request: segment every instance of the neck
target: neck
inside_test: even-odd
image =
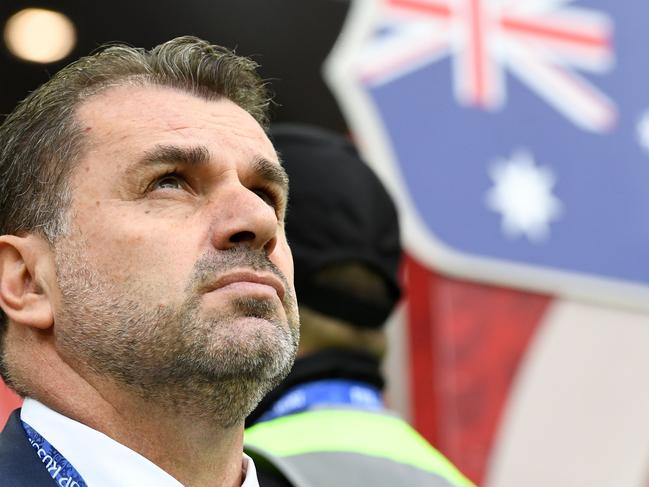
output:
[[[186,414],[168,410],[153,401],[148,401],[127,392],[125,388],[105,378],[90,374],[81,375],[50,349],[42,348],[35,341],[32,346],[41,348],[42,354],[24,354],[32,357],[29,364],[23,363],[23,372],[32,377],[40,377],[38,385],[30,387],[29,395],[58,412],[103,433],[147,458],[188,487],[241,486],[242,478],[243,421],[229,428],[222,428],[208,418],[197,415],[188,410]]]
[[[115,440],[144,456],[188,487],[240,486],[242,481],[243,422],[229,428],[219,427],[212,421],[189,414],[178,413],[165,410],[154,404],[120,394],[118,390],[111,391],[107,386],[101,390],[112,392],[112,401],[95,408],[90,415],[86,407],[82,410],[69,410],[70,417],[106,434]]]

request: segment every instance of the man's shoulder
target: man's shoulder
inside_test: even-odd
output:
[[[0,436],[0,485],[10,485],[14,487],[28,487],[51,486],[54,482],[47,472],[45,467],[39,460],[28,441],[21,424],[19,410],[15,410],[10,416]]]

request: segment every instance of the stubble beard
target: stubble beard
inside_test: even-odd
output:
[[[211,310],[208,316],[200,311],[201,295],[193,291],[214,271],[225,271],[224,267],[246,266],[258,270],[272,271],[286,281],[270,262],[246,249],[236,249],[205,256],[197,263],[185,300],[180,305],[152,306],[154,299],[150,288],[129,283],[117,284],[109,282],[87,262],[82,246],[65,244],[57,253],[57,271],[62,297],[62,309],[55,318],[56,342],[61,353],[100,377],[108,377],[125,390],[160,408],[200,420],[210,420],[226,429],[241,422],[254,408],[265,394],[278,384],[290,371],[297,351],[299,323],[295,297],[288,285],[284,302],[285,314],[288,318],[288,326],[274,301],[245,297],[231,300],[227,309]]]

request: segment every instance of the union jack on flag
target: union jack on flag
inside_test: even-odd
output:
[[[609,97],[578,74],[577,69],[598,73],[610,71],[614,58],[612,43],[612,26],[609,16],[595,10],[568,5],[574,0],[384,0],[382,6],[384,17],[373,41],[366,47],[364,61],[360,66],[361,74],[368,83],[384,83],[447,56],[452,58],[453,80],[455,96],[460,103],[489,110],[498,110],[506,101],[505,70],[509,71],[540,97],[574,123],[584,129],[599,132],[610,130],[616,120],[616,105]]]
[[[343,31],[326,64],[325,74],[367,159],[395,195],[404,221],[404,241],[411,254],[430,266],[460,276],[649,309],[649,142],[649,63],[647,59],[649,3],[602,0],[355,0]]]

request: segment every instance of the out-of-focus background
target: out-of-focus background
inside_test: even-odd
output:
[[[649,221],[649,78],[647,12],[642,3],[607,0],[302,0],[17,1],[0,2],[0,19],[4,35],[0,53],[0,113],[9,113],[17,102],[61,67],[105,42],[118,41],[149,48],[177,35],[192,34],[232,48],[258,62],[275,95],[273,121],[312,123],[351,135],[397,200],[404,224],[403,239],[408,252],[403,271],[408,294],[389,324],[390,351],[384,365],[388,381],[388,402],[476,483],[490,487],[579,486],[649,487]],[[4,389],[0,393],[0,423],[20,401]]]

